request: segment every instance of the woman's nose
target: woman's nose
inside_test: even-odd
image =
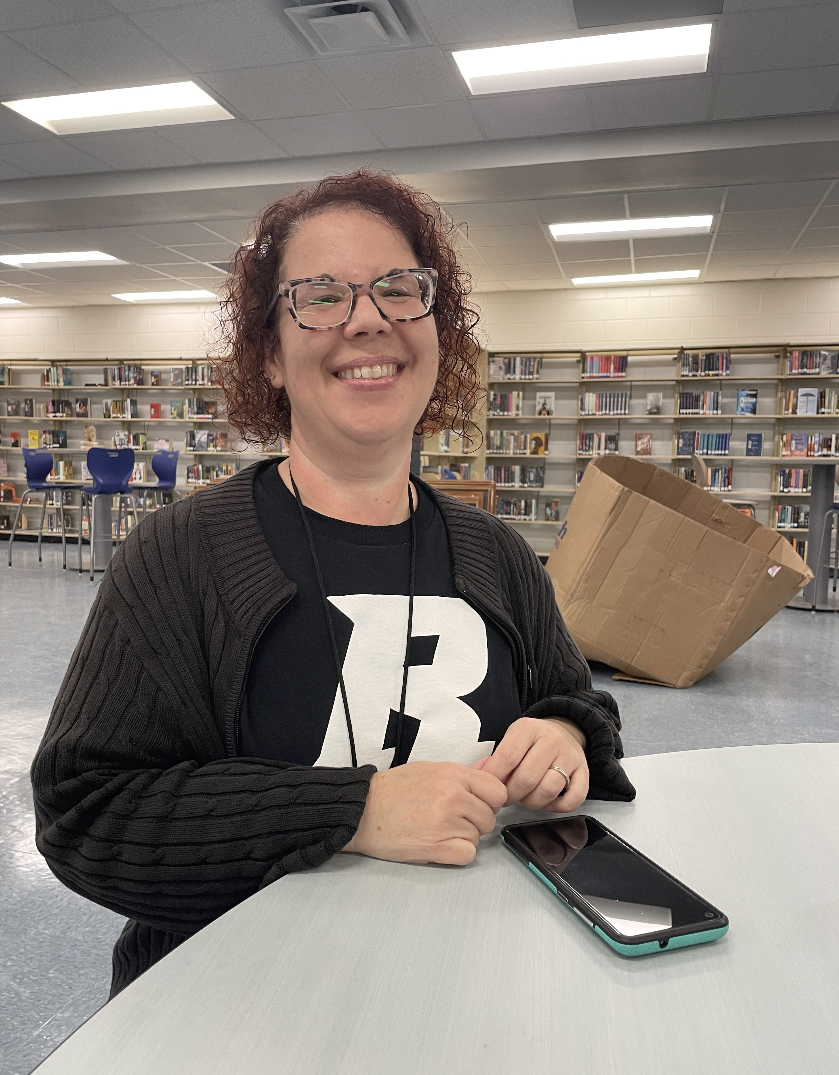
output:
[[[344,327],[345,332],[352,335],[383,333],[388,333],[392,331],[392,325],[383,317],[373,301],[371,295],[365,290],[357,294],[355,306],[350,318]]]

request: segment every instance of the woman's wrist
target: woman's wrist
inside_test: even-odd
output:
[[[584,751],[586,747],[586,738],[580,727],[573,722],[563,718],[555,718],[551,717],[543,719],[560,726],[570,734],[581,747]]]

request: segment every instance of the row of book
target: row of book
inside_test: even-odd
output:
[[[693,414],[700,415],[710,414],[717,415],[721,414],[722,396],[721,391],[709,391],[705,392],[680,392],[678,411],[679,415],[689,415]]]
[[[523,521],[536,521],[538,500],[529,498],[498,498],[496,502],[496,514],[499,518]]]
[[[627,373],[628,355],[614,355],[586,354],[584,358],[582,375],[583,379],[592,378],[625,378]]]
[[[530,488],[542,488],[544,484],[545,466],[505,465],[487,465],[485,469],[485,476],[486,480],[495,482],[498,487]]]
[[[730,466],[708,467],[708,480],[704,487],[706,491],[723,492],[732,491],[733,468]],[[687,467],[676,467],[677,476],[695,484],[697,480],[695,470]]]
[[[221,431],[196,430],[186,430],[185,447],[186,451],[203,452],[215,451],[224,452],[229,451],[229,444],[227,432]]]
[[[232,463],[222,464],[192,464],[186,467],[186,484],[206,484],[212,481],[232,476],[238,472],[238,464]]]
[[[490,391],[487,397],[487,413],[491,416],[503,416],[518,417],[522,415],[523,391],[514,391],[505,393]]]
[[[796,457],[839,457],[839,434],[811,433],[785,433],[781,440],[781,456]]]
[[[684,456],[696,454],[702,456],[728,456],[730,452],[730,433],[708,433],[690,430],[681,430],[677,436],[677,456]]]
[[[778,528],[797,529],[809,529],[809,504],[783,504],[776,507],[776,524]]]
[[[541,374],[542,360],[541,356],[510,356],[490,355],[488,362],[488,378],[490,382],[508,380],[538,380]]]
[[[492,454],[542,456],[549,454],[549,435],[547,431],[541,432],[536,432],[521,430],[490,429],[487,434],[487,453]]]
[[[691,352],[682,352],[680,362],[681,377],[712,376],[716,377],[723,376],[729,376],[731,371],[731,352],[709,352],[705,353]]]
[[[791,535],[784,535],[792,546],[794,550],[800,557],[806,561],[807,557],[808,541],[805,539],[795,537]]]
[[[471,462],[459,462],[446,465],[422,465],[422,476],[427,479],[460,480],[470,480],[472,476],[472,466]]]
[[[608,454],[618,454],[618,434],[601,432],[581,432],[578,437],[578,456],[594,456]]]
[[[580,398],[580,415],[602,415],[606,416],[629,415],[629,406],[630,394],[626,392],[584,392]]]
[[[788,375],[818,375],[831,376],[839,374],[839,351],[831,350],[792,350],[787,352],[786,371]]]
[[[797,389],[789,389],[786,394],[784,406],[784,413],[788,415],[808,415],[825,414],[830,415],[839,414],[839,391],[832,388],[817,389],[813,388],[801,388]]]
[[[779,480],[778,491],[782,493],[796,492],[809,493],[811,490],[811,470],[802,468],[779,468]]]

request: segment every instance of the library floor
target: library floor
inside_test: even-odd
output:
[[[124,920],[68,891],[53,877],[36,851],[28,769],[71,654],[96,591],[85,576],[61,570],[60,545],[45,545],[43,565],[38,564],[35,544],[16,542],[13,569],[5,567],[6,541],[0,542],[0,683],[0,1054],[2,1075],[25,1075],[106,1000],[109,985],[111,949]],[[595,685],[614,692],[623,712],[626,755],[755,744],[839,741],[839,704],[836,669],[839,664],[839,615],[784,610],[726,662],[689,691],[611,681],[608,668],[594,668]]]

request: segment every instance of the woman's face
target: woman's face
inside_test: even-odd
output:
[[[413,322],[392,323],[383,319],[367,292],[359,294],[350,320],[342,326],[320,331],[304,330],[295,322],[285,299],[280,302],[277,351],[265,368],[275,387],[285,386],[291,405],[293,438],[328,450],[346,448],[347,441],[370,446],[404,442],[406,449],[434,388],[438,370],[438,338],[433,315]],[[328,275],[335,280],[366,284],[395,268],[418,267],[417,257],[403,235],[384,220],[362,210],[337,208],[325,210],[302,225],[288,243],[281,271],[285,280]],[[348,373],[360,369],[363,376]]]

